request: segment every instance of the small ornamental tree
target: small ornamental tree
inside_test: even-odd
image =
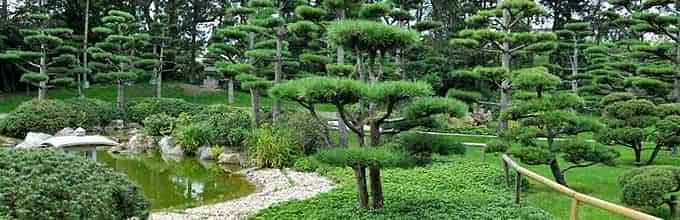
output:
[[[79,49],[64,44],[64,41],[71,36],[73,30],[65,28],[55,27],[50,27],[50,16],[43,14],[32,14],[29,17],[35,25],[35,29],[22,29],[23,41],[29,47],[24,50],[8,50],[0,54],[0,60],[8,60],[17,64],[18,67],[25,72],[21,77],[21,81],[38,87],[38,100],[46,98],[47,89],[52,85],[72,85],[74,81],[71,75],[77,61],[76,55]]]
[[[590,29],[590,23],[586,22],[572,22],[564,25],[564,29],[557,32],[559,38],[559,42],[558,46],[560,49],[567,50],[571,51],[569,58],[569,68],[571,73],[569,78],[571,79],[571,90],[574,92],[578,92],[578,83],[579,73],[582,68],[579,61],[583,59],[583,54],[580,52],[587,46],[586,42],[586,37],[590,36],[593,33]]]
[[[619,177],[618,183],[623,189],[621,200],[627,205],[642,207],[649,207],[654,208],[665,205],[669,207],[671,219],[677,218],[677,193],[680,192],[680,168],[672,166],[647,166],[649,167],[638,168],[628,171]]]
[[[110,10],[102,20],[103,26],[94,28],[92,31],[101,36],[102,41],[95,44],[95,46],[88,49],[94,61],[90,66],[93,69],[97,70],[97,75],[94,77],[100,81],[111,82],[117,86],[117,106],[119,110],[123,111],[125,99],[124,90],[126,84],[135,80],[144,71],[153,69],[159,62],[153,57],[142,57],[144,50],[151,45],[151,36],[147,34],[141,34],[136,32],[135,27],[135,20],[134,16],[126,12],[117,10]]]
[[[597,111],[602,108],[600,101],[603,97],[611,93],[622,92],[626,89],[624,81],[625,77],[633,75],[637,71],[637,66],[632,62],[628,56],[624,56],[625,50],[621,49],[621,45],[607,44],[601,44],[588,47],[583,51],[587,58],[587,65],[584,72],[579,77],[582,84],[579,88],[579,94],[588,102],[588,106],[592,111]]]
[[[519,28],[523,25],[530,25],[526,21],[546,15],[546,11],[534,1],[530,0],[503,0],[497,4],[496,8],[488,10],[480,10],[474,15],[466,19],[466,23],[483,28],[475,29],[465,29],[458,34],[458,38],[451,39],[450,44],[458,47],[479,48],[484,51],[498,54],[501,58],[501,66],[505,71],[490,71],[499,75],[490,77],[498,81],[497,85],[500,92],[500,101],[499,105],[502,112],[510,105],[511,95],[512,83],[507,73],[511,70],[512,62],[512,58],[522,53],[529,51],[543,52],[553,50],[555,47],[556,34],[552,33],[530,32],[521,32]],[[507,127],[507,121],[501,120],[499,127],[499,132],[503,132]]]
[[[607,126],[596,133],[596,139],[601,143],[609,145],[620,145],[629,148],[634,152],[636,165],[641,165],[643,146],[643,141],[647,140],[651,134],[645,130],[656,124],[659,118],[656,105],[650,101],[639,99],[635,99],[633,95],[622,93],[615,93],[605,96],[602,100],[602,106],[605,106],[602,113],[602,121]]]
[[[261,123],[261,116],[259,98],[260,94],[264,93],[267,88],[271,87],[271,82],[259,77],[249,74],[244,73],[237,75],[235,79],[241,82],[241,86],[242,88],[250,91],[251,95],[251,109],[253,117],[254,123],[253,123],[256,128],[259,128]]]
[[[556,182],[566,186],[567,183],[563,173],[573,168],[589,166],[599,163],[610,163],[618,154],[599,149],[594,146],[580,142],[567,142],[555,143],[556,139],[573,136],[583,132],[598,130],[600,126],[597,122],[585,118],[579,117],[575,111],[583,104],[583,99],[572,93],[557,92],[553,90],[560,82],[558,77],[548,73],[546,68],[540,67],[519,70],[514,72],[512,78],[513,86],[531,92],[525,99],[516,101],[508,108],[502,112],[501,117],[508,120],[515,120],[521,123],[521,127],[511,130],[505,137],[522,146],[510,150],[514,156],[519,157],[522,162],[533,165],[549,165]],[[557,159],[559,154],[563,154],[565,159],[575,165],[562,170]],[[547,138],[547,146],[536,142],[536,138]]]

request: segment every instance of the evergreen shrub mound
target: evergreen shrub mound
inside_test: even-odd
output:
[[[535,220],[554,219],[551,215],[542,210],[527,206],[518,207],[513,204],[511,189],[507,188],[501,171],[483,163],[456,157],[452,163],[436,163],[431,166],[408,169],[384,169],[382,172],[385,196],[385,208],[381,210],[363,210],[357,207],[355,181],[350,168],[339,168],[329,171],[328,175],[339,182],[338,187],[330,191],[307,200],[287,202],[259,212],[254,218],[259,219],[435,219],[527,219]]]
[[[58,100],[31,100],[23,103],[13,111],[0,121],[0,134],[17,138],[23,138],[29,132],[42,132],[52,134],[60,130],[65,127],[83,127],[87,129],[97,126],[104,126],[114,119],[116,114],[111,104],[106,102],[94,99],[76,98],[64,101]]]
[[[623,188],[622,199],[624,204],[641,207],[650,207],[654,208],[659,206],[666,205],[670,202],[670,195],[680,191],[680,167],[668,166],[647,166],[630,170],[619,177],[618,183]]]
[[[140,192],[126,177],[92,161],[76,156],[45,149],[38,150],[0,150],[0,218],[17,219],[125,219],[137,216],[144,220],[148,215],[149,203],[145,200]]]
[[[178,117],[182,113],[195,113],[201,111],[201,106],[197,104],[187,102],[181,99],[167,98],[142,98],[129,102],[125,109],[128,120],[138,123],[142,123],[145,118],[155,114],[164,113],[172,117]]]

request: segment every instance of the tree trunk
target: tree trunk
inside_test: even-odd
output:
[[[380,168],[376,166],[371,166],[369,169],[370,186],[371,190],[372,204],[372,208],[375,209],[382,209],[384,206],[384,198],[381,179]]]
[[[117,107],[119,111],[123,112],[124,110],[124,101],[125,97],[124,92],[124,82],[118,81],[117,84]]]
[[[637,166],[641,166],[641,160],[642,148],[640,143],[639,148],[637,144],[636,145],[633,150],[634,150],[635,158],[635,165]]]
[[[229,77],[227,80],[228,99],[228,103],[229,105],[233,105],[234,103],[234,81],[233,77]]]
[[[657,143],[657,144],[654,149],[651,155],[646,164],[649,165],[651,165],[657,156],[663,145]]]
[[[363,126],[361,126],[363,127],[358,130],[361,132],[356,134],[357,136],[358,145],[361,147],[365,147],[366,146],[365,141],[365,136]]]
[[[259,103],[259,91],[256,89],[251,88],[250,90],[251,96],[251,109],[253,116],[254,122],[254,126],[257,128],[261,127],[260,126],[260,122]]]
[[[510,94],[507,93],[510,91],[506,91],[506,89],[501,88],[500,91],[500,110],[502,111],[506,109],[510,104]],[[499,120],[499,125],[497,133],[500,135],[504,133],[507,130],[508,126],[508,121],[503,119]]]
[[[282,74],[283,56],[282,58],[283,42],[283,37],[284,33],[283,30],[279,29],[276,34],[276,59],[274,73],[274,85],[278,85],[281,82]],[[272,105],[272,118],[274,123],[276,123],[281,113],[281,103],[278,98],[274,98]]]
[[[381,137],[380,130],[380,126],[375,120],[371,120],[370,124],[369,122],[370,130],[370,145],[374,147],[376,147],[380,145],[380,135]]]
[[[667,203],[668,207],[669,205],[670,216],[671,218],[669,219],[676,219],[677,217],[677,206],[678,202],[677,199],[677,195],[670,195],[669,201]]]
[[[355,166],[357,167],[353,167],[355,175],[357,185],[358,199],[358,204],[360,208],[364,209],[368,209],[368,191],[366,181],[366,171],[365,167],[361,166]]]
[[[568,187],[566,180],[563,175],[561,170],[559,166],[557,158],[555,158],[550,164],[551,171],[553,175],[556,182],[564,186]]]
[[[89,16],[90,0],[86,0],[85,19],[83,37],[83,64],[82,66],[86,69],[88,69],[89,65],[88,64],[88,51],[87,53],[88,46],[89,24]],[[81,80],[80,75],[79,73],[79,77],[78,84],[79,92],[79,96],[84,97],[84,94],[82,90],[83,84],[83,83],[88,84],[88,75],[86,71],[85,74],[84,72]]]
[[[158,70],[157,75],[156,84],[156,96],[157,98],[161,98],[162,96],[162,76],[163,72],[164,52],[164,47],[165,47],[164,43],[161,43],[160,48],[160,53]],[[164,33],[163,36],[164,38]]]
[[[571,60],[571,67],[572,77],[575,78],[571,80],[571,88],[572,92],[577,93],[578,91],[578,84],[576,78],[578,74],[578,53],[579,51],[577,46],[576,39],[574,39],[574,45],[573,52]]]
[[[341,118],[338,112],[336,112],[336,116],[338,119],[338,131],[339,145],[342,147],[347,147],[348,145],[348,133],[347,129],[348,129],[344,122]],[[343,46],[339,45],[337,47],[337,63],[340,64],[344,64],[345,60],[345,51]],[[338,19],[340,20],[344,19],[345,15],[345,10],[340,8],[337,12]]]
[[[510,97],[511,87],[511,82],[506,78],[501,84],[501,92],[500,111],[502,112],[509,106],[511,101]],[[512,56],[509,42],[502,42],[501,54],[502,68],[509,72],[511,68],[511,60]],[[508,34],[512,31],[510,28],[511,20],[511,16],[509,10],[503,10],[503,17],[504,27],[508,28],[502,31]],[[508,120],[500,120],[499,125],[498,133],[503,134],[508,127]]]
[[[47,81],[41,81],[40,83],[39,81],[38,92],[38,100],[42,100],[46,99]]]

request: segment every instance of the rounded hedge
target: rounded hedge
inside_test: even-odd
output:
[[[133,100],[126,105],[125,112],[128,120],[138,123],[142,123],[145,118],[155,114],[164,113],[172,117],[178,117],[180,113],[192,113],[200,111],[201,109],[200,105],[188,102],[181,99],[167,98],[143,98],[141,99]]]
[[[23,103],[13,111],[0,121],[0,133],[9,137],[22,138],[29,132],[40,132],[52,134],[66,127],[77,127],[92,128],[98,126],[105,126],[117,116],[112,104],[95,99],[77,98],[64,101],[58,100],[31,100]]]
[[[69,105],[62,101],[52,100],[44,100],[40,101],[36,100],[32,100],[23,103],[17,107],[17,109],[6,116],[0,123],[0,133],[10,137],[23,138],[29,131],[50,133],[54,133],[65,127],[70,127],[76,124],[78,120],[75,109]]]
[[[37,150],[0,150],[0,216],[12,219],[127,219],[133,217],[144,219],[148,216],[149,203],[145,200],[138,189],[124,176],[94,162],[81,157],[46,149]]]

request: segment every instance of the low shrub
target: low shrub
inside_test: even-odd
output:
[[[230,107],[225,105],[212,105],[206,107],[199,112],[191,116],[190,120],[194,122],[202,122],[206,124],[215,135],[213,142],[215,143],[222,144],[229,146],[241,146],[249,135],[252,127],[252,120],[248,112]]]
[[[222,147],[218,145],[213,145],[210,149],[210,153],[213,157],[214,158],[218,158],[220,154],[222,154],[224,151]]]
[[[40,132],[52,134],[66,127],[83,127],[87,129],[93,127],[102,125],[111,121],[114,116],[113,110],[107,109],[109,104],[101,101],[89,99],[75,99],[67,101],[51,100],[31,100],[23,103],[1,120],[0,121],[0,134],[16,138],[23,138],[29,132]]]
[[[203,146],[209,146],[213,144],[216,137],[214,130],[212,130],[208,123],[201,121],[197,122],[193,122],[187,121],[188,116],[187,118],[186,114],[181,114],[177,121],[178,127],[174,130],[173,135],[177,139],[177,143],[182,147],[184,151],[191,154],[196,153],[197,149]]]
[[[294,147],[294,142],[289,135],[280,130],[273,128],[269,125],[265,125],[256,131],[247,141],[251,157],[255,159],[257,164],[259,167],[280,168],[290,166],[293,161],[302,153],[301,150]]]
[[[167,98],[143,98],[129,101],[125,108],[125,113],[129,121],[138,123],[142,123],[144,119],[154,114],[163,113],[173,117],[178,117],[180,113],[196,113],[202,109],[200,105],[187,102],[181,99]]]
[[[313,157],[309,156],[305,157],[300,157],[296,159],[293,165],[293,169],[300,172],[314,172],[318,170],[321,166],[319,162]]]
[[[132,217],[138,217],[143,220],[148,216],[150,204],[143,197],[140,190],[123,175],[96,163],[81,157],[45,149],[37,150],[0,150],[0,218],[7,219],[128,219]]]
[[[115,108],[115,104],[96,99],[84,98],[73,98],[65,100],[66,104],[71,106],[77,113],[79,117],[76,127],[92,128],[95,127],[100,126],[102,127],[110,124],[114,120],[120,117],[119,112]]]
[[[431,162],[433,154],[447,155],[454,154],[464,154],[466,149],[464,145],[460,143],[451,141],[445,137],[434,135],[424,134],[413,131],[405,132],[398,135],[398,145],[401,149],[401,150],[415,158],[419,164],[425,164]]]
[[[336,168],[327,172],[330,178],[338,181],[339,186],[328,192],[306,200],[287,202],[261,211],[252,218],[257,219],[354,219],[362,220],[377,219],[468,219],[472,220],[501,219],[516,219],[535,220],[556,219],[544,211],[528,206],[519,207],[513,204],[511,189],[507,188],[502,172],[487,164],[455,157],[454,162],[443,164],[437,163],[427,167],[420,167],[412,169],[384,169],[382,172],[385,196],[385,208],[381,210],[362,210],[356,206],[356,196],[357,192],[354,186],[354,178],[351,170],[347,168],[342,169]]]
[[[158,113],[160,114],[155,114],[148,117],[143,120],[144,131],[147,135],[154,136],[160,136],[169,134],[173,131],[176,118],[170,116],[165,113]]]
[[[326,133],[325,134],[326,127],[318,122],[307,113],[294,111],[292,112],[286,112],[276,125],[277,129],[286,130],[291,137],[296,147],[303,149],[304,153],[308,155],[317,152],[319,148],[326,145],[325,141]]]
[[[641,207],[648,207],[655,208],[664,205],[670,205],[671,198],[671,194],[676,193],[680,190],[680,167],[668,166],[650,166],[633,169],[628,171],[619,177],[618,183],[623,189],[622,198],[623,204]]]

